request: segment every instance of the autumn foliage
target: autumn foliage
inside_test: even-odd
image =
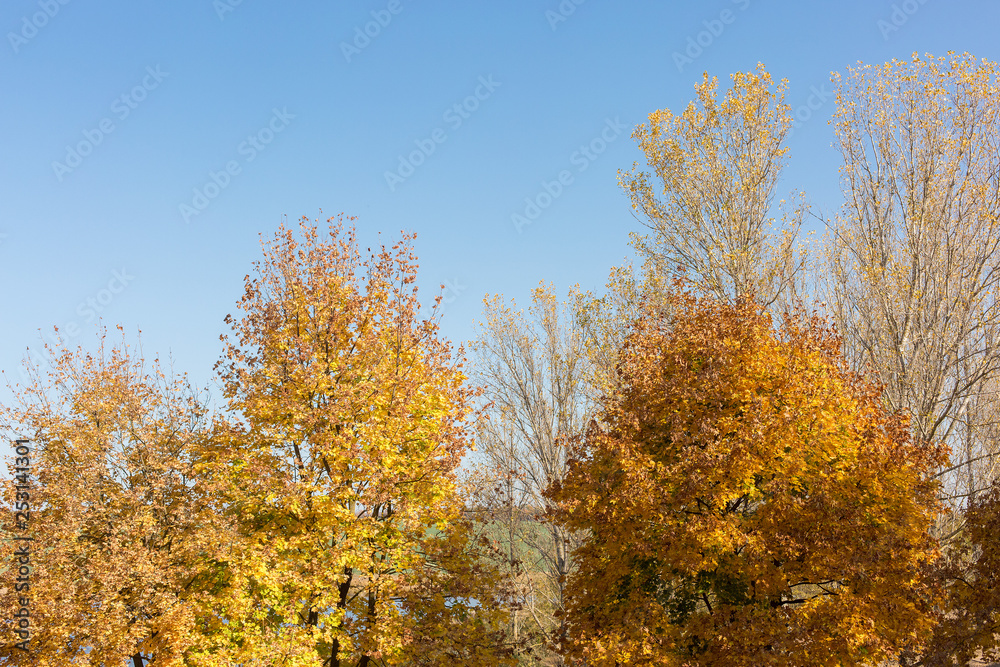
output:
[[[922,575],[937,553],[928,531],[938,504],[930,471],[941,462],[942,450],[910,441],[904,416],[886,413],[879,400],[880,388],[845,370],[836,336],[816,317],[793,316],[777,331],[755,302],[745,301],[732,305],[695,297],[674,288],[662,306],[635,322],[621,355],[616,384],[578,446],[565,481],[548,492],[562,505],[553,518],[570,529],[589,532],[590,538],[576,553],[578,569],[567,582],[568,655],[591,665],[856,665],[874,663],[924,638],[932,626],[931,587]]]
[[[34,383],[23,390],[20,404],[3,409],[3,425],[32,437],[34,483],[31,490],[32,564],[30,596],[34,632],[31,655],[13,647],[12,612],[19,596],[14,581],[16,567],[0,571],[0,630],[4,637],[0,663],[41,667],[100,664],[123,665],[132,658],[155,654],[160,665],[179,665],[185,648],[196,642],[199,597],[212,587],[210,565],[217,549],[218,519],[206,501],[205,488],[196,480],[193,454],[211,427],[204,407],[182,377],[171,377],[156,363],[143,362],[124,341],[113,346],[104,339],[96,353],[50,350],[50,372],[36,374]],[[15,535],[14,512],[3,513],[4,535]],[[4,480],[4,501],[14,500],[13,481]]]
[[[648,122],[638,126],[633,137],[646,158],[647,172],[635,164],[630,172],[619,173],[619,181],[634,210],[651,232],[649,236],[632,235],[634,248],[660,272],[670,273],[678,266],[697,280],[698,288],[727,300],[755,293],[764,308],[787,301],[799,289],[806,256],[797,238],[805,211],[801,203],[784,207],[780,223],[774,216],[774,199],[779,179],[789,156],[785,141],[793,121],[784,98],[788,81],[774,82],[763,64],[754,71],[733,73],[731,86],[720,99],[717,79],[705,76],[695,87],[696,98],[679,114],[665,108],[649,113]]]
[[[994,63],[953,55],[853,68],[838,82],[835,127],[846,204],[830,228],[821,280],[811,281],[807,250],[798,237],[808,207],[775,200],[792,123],[783,80],[775,83],[764,67],[734,75],[725,93],[706,73],[685,110],[656,110],[633,135],[647,160],[619,179],[651,234],[632,238],[643,266],[616,267],[601,297],[573,288],[564,307],[547,287],[536,289],[527,317],[499,297],[487,298],[473,368],[439,332],[436,306],[421,315],[413,234],[364,253],[344,218],[277,229],[245,283],[215,371],[223,393],[212,403],[127,340],[74,351],[55,346],[0,415],[6,436],[31,439],[31,651],[15,648],[13,610],[22,605],[11,560],[0,560],[0,664],[22,667],[388,667],[392,665],[701,666],[953,666],[1000,655],[1000,367],[997,289],[1000,278],[1000,76]],[[2,481],[2,547],[21,529],[11,506],[24,491]],[[812,281],[825,286],[829,300],[811,314],[800,304]],[[463,470],[474,436],[481,441],[478,465]]]
[[[466,517],[456,467],[471,444],[464,430],[476,391],[466,386],[461,360],[439,336],[433,319],[419,319],[411,236],[362,260],[352,231],[335,222],[325,235],[305,220],[297,231],[283,228],[264,247],[264,259],[247,285],[219,368],[226,404],[213,419],[180,380],[171,380],[124,345],[103,348],[97,356],[60,350],[52,355],[52,373],[26,389],[21,405],[5,410],[5,427],[31,437],[36,451],[33,529],[35,540],[31,602],[36,630],[30,655],[5,644],[3,657],[7,664],[60,667],[71,665],[153,665],[305,667],[508,664],[511,653],[500,630],[506,620],[505,589],[488,560],[493,548]],[[0,573],[1,628],[9,632],[16,598],[11,567]],[[13,533],[13,512],[4,514],[5,532]],[[4,487],[6,501],[13,499],[13,482]]]
[[[240,527],[231,557],[232,583],[220,599],[226,624],[204,665],[225,664],[220,655],[235,663],[296,665],[489,664],[497,657],[497,623],[503,616],[490,570],[477,567],[471,523],[464,519],[455,470],[469,445],[464,428],[474,391],[465,387],[461,359],[452,359],[450,346],[438,338],[434,321],[417,318],[416,266],[408,237],[362,261],[352,232],[335,224],[326,240],[315,227],[303,222],[299,235],[284,227],[266,247],[255,277],[248,276],[239,319],[231,319],[236,339],[226,338],[227,355],[219,365],[230,409],[242,419],[209,455],[209,466],[226,508]]]

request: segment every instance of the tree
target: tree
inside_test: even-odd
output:
[[[439,338],[434,320],[418,320],[412,235],[362,261],[352,232],[331,220],[328,239],[304,218],[297,234],[282,226],[245,282],[241,319],[227,317],[236,338],[224,337],[227,352],[219,366],[230,411],[242,421],[206,457],[227,512],[239,521],[240,539],[230,551],[231,583],[219,600],[221,622],[216,644],[199,657],[207,664],[315,666],[418,664],[505,664],[508,658],[501,643],[503,591],[465,517],[456,479],[456,467],[471,445],[464,429],[475,392],[465,386],[461,355],[453,359],[449,344]]]
[[[827,248],[828,302],[854,367],[874,371],[885,386],[885,398],[890,408],[909,410],[915,437],[921,441],[941,441],[950,444],[954,458],[939,471],[946,483],[944,493],[955,511],[997,477],[997,437],[1000,431],[1000,308],[996,297],[1000,284],[1000,75],[995,64],[966,55],[921,59],[915,53],[911,61],[892,61],[882,66],[861,65],[834,79],[838,86],[835,128],[843,163],[841,170],[845,202],[841,217],[831,222]],[[947,539],[961,528],[945,516],[937,533]]]
[[[1000,481],[994,481],[991,486],[972,500],[964,516],[965,526],[956,545],[951,549],[939,573],[946,590],[945,602],[939,609],[939,621],[928,647],[917,661],[910,663],[930,667],[946,667],[969,664],[973,658],[1000,660],[1000,542],[997,538],[1000,533]]]
[[[15,582],[16,566],[0,571],[0,631],[5,639],[0,659],[4,664],[58,667],[69,665],[143,665],[153,657],[157,666],[181,665],[189,647],[199,644],[200,609],[214,584],[212,564],[224,528],[206,504],[205,488],[197,483],[196,451],[212,426],[205,408],[183,377],[168,377],[156,362],[148,363],[124,342],[110,347],[103,336],[97,353],[48,348],[51,372],[30,368],[33,383],[17,392],[19,403],[1,409],[3,431],[31,438],[30,473],[30,576],[27,591]],[[32,635],[28,653],[12,647],[12,615],[21,596],[28,599]],[[4,534],[15,534],[15,513],[4,511]],[[14,480],[4,480],[3,499],[13,507]]]
[[[738,299],[753,293],[765,308],[790,303],[799,293],[807,255],[797,240],[805,209],[800,203],[786,208],[780,226],[772,216],[775,189],[789,150],[783,145],[792,120],[784,100],[786,81],[773,86],[771,77],[760,64],[756,71],[732,74],[733,86],[719,102],[716,79],[707,77],[695,87],[697,96],[680,115],[665,109],[650,113],[648,124],[640,125],[633,134],[652,172],[640,171],[637,165],[619,176],[619,182],[629,196],[634,209],[652,231],[652,237],[633,236],[633,246],[663,276],[681,270],[707,292],[721,299]]]
[[[574,320],[579,329],[588,362],[586,384],[589,400],[595,404],[602,395],[611,392],[616,381],[619,358],[633,322],[655,307],[661,311],[656,316],[668,316],[670,303],[658,297],[667,293],[674,276],[666,275],[654,263],[647,261],[638,270],[631,263],[612,268],[603,294],[597,296],[592,291],[574,293]]]
[[[689,294],[679,282],[665,296],[669,310],[654,306],[635,322],[621,354],[616,386],[603,400],[597,416],[577,445],[565,479],[546,492],[558,505],[553,518],[568,529],[585,532],[588,541],[573,554],[578,567],[567,580],[567,656],[594,665],[869,665],[919,643],[931,631],[935,590],[926,572],[937,554],[928,530],[938,508],[932,472],[944,455],[941,448],[909,438],[906,419],[883,408],[878,386],[849,371],[840,356],[838,339],[817,316],[791,315],[776,332],[757,302],[741,301],[734,304]]]
[[[566,469],[568,439],[582,432],[591,407],[586,388],[588,369],[582,336],[570,305],[559,303],[551,286],[541,285],[533,291],[527,315],[506,305],[499,296],[485,297],[483,318],[475,344],[475,381],[483,385],[489,401],[479,426],[477,440],[480,462],[478,503],[504,550],[505,569],[518,590],[519,609],[513,610],[509,632],[513,639],[526,639],[538,659],[548,656],[548,645],[559,640],[559,621],[556,615],[562,610],[564,580],[572,568],[570,552],[580,538],[561,526],[542,522],[550,503],[541,493],[551,484],[562,479]]]

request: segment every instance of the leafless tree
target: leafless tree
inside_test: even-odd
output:
[[[489,518],[509,560],[511,574],[521,592],[521,609],[516,611],[511,631],[518,640],[526,634],[536,636],[536,656],[549,664],[560,664],[544,647],[551,641],[558,641],[560,622],[556,615],[563,605],[563,580],[572,568],[571,553],[578,539],[559,526],[543,521],[550,502],[542,495],[545,488],[564,478],[571,439],[581,433],[592,409],[585,386],[588,363],[580,331],[570,305],[559,303],[549,285],[536,288],[527,314],[505,304],[499,296],[487,297],[478,339],[472,344],[475,353],[474,380],[485,387],[490,402],[478,431],[479,464],[477,468],[480,504],[489,510]]]

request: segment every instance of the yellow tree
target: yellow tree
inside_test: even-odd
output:
[[[636,321],[619,358],[617,380],[576,451],[565,480],[547,493],[560,504],[554,518],[569,529],[588,533],[589,539],[574,555],[578,566],[567,582],[568,656],[592,665],[820,665],[839,666],[871,664],[920,643],[931,630],[935,589],[925,574],[937,555],[928,530],[937,510],[936,485],[930,474],[944,453],[926,442],[909,440],[905,417],[888,413],[880,402],[880,388],[848,371],[840,356],[838,339],[816,317],[793,316],[776,332],[757,302],[743,301],[733,304],[693,296],[676,285],[663,297],[670,309],[655,305]]]
[[[835,78],[838,87],[835,129],[843,163],[841,171],[845,202],[841,217],[831,222],[827,250],[827,298],[853,365],[876,372],[885,387],[885,398],[890,407],[910,411],[915,438],[948,442],[954,457],[941,471],[952,508],[959,509],[997,476],[1000,427],[1000,302],[996,301],[1000,283],[1000,72],[995,64],[966,54],[924,59],[914,54],[910,61],[892,61],[880,66],[860,65]],[[959,526],[941,526],[942,537],[958,530]]]
[[[28,502],[32,510],[27,523],[30,571],[27,586],[15,582],[16,566],[0,571],[0,663],[36,667],[144,665],[150,659],[158,666],[181,665],[188,650],[199,643],[199,612],[217,582],[216,553],[224,529],[208,505],[205,488],[197,483],[196,453],[211,428],[205,408],[183,378],[167,377],[157,363],[144,362],[124,341],[118,346],[105,345],[104,336],[95,354],[64,349],[49,350],[50,371],[32,368],[33,383],[14,390],[20,401],[1,410],[3,431],[30,439]],[[27,600],[32,635],[26,651],[13,647],[12,616],[22,596]],[[4,535],[17,534],[14,512],[3,513]],[[4,501],[14,501],[14,481],[3,481]]]
[[[455,469],[471,445],[464,430],[474,392],[466,387],[460,354],[454,359],[449,344],[439,338],[435,322],[417,319],[416,268],[410,236],[362,261],[353,232],[331,221],[328,237],[303,218],[297,233],[283,226],[267,244],[239,304],[243,317],[230,319],[236,339],[225,337],[227,353],[219,365],[229,407],[241,422],[206,455],[225,510],[239,521],[241,537],[230,553],[231,581],[220,600],[216,642],[197,657],[205,665],[367,666],[401,664],[503,664],[507,659],[500,641],[504,619],[497,597],[503,593],[495,573],[482,565],[482,545],[474,539],[457,486]]]
[[[773,216],[775,190],[789,149],[783,144],[792,122],[788,105],[784,103],[785,81],[775,86],[762,64],[755,71],[732,74],[732,86],[719,101],[717,79],[706,76],[696,87],[697,99],[678,115],[665,108],[649,114],[648,124],[639,125],[633,136],[644,153],[650,171],[641,171],[637,165],[629,173],[620,173],[619,182],[629,196],[634,210],[653,233],[648,237],[633,236],[633,246],[660,274],[671,275],[679,268],[709,293],[721,299],[736,299],[754,293],[764,308],[789,304],[798,295],[807,257],[798,237],[805,209],[799,204],[785,207],[780,225]]]

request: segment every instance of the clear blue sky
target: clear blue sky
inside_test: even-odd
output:
[[[173,354],[176,368],[205,384],[221,349],[218,339],[259,250],[258,234],[272,234],[282,217],[355,214],[363,244],[396,239],[401,229],[416,231],[423,293],[428,300],[447,282],[443,332],[455,342],[469,338],[485,293],[500,292],[523,303],[539,280],[553,281],[562,293],[572,284],[600,289],[611,266],[628,256],[628,232],[641,229],[618,186],[616,173],[642,157],[628,135],[652,110],[685,106],[703,70],[721,78],[764,62],[774,77],[789,79],[788,102],[800,110],[783,192],[802,189],[827,212],[839,205],[836,153],[831,149],[829,75],[858,61],[875,63],[925,52],[965,51],[994,60],[1000,58],[1000,4],[992,0],[848,0],[798,3],[737,0],[690,2],[543,0],[524,2],[373,0],[351,2],[5,0],[0,11],[0,266],[3,278],[0,367],[16,380],[20,358],[54,325],[79,333],[68,342],[93,347],[98,309],[106,324],[142,330],[145,353]],[[566,169],[573,179],[535,220],[518,231],[510,219]],[[421,146],[429,153],[411,173],[399,162]],[[690,63],[677,63],[691,39],[704,45]],[[598,155],[578,152],[588,144],[604,150]],[[818,91],[811,113],[800,108]]]

